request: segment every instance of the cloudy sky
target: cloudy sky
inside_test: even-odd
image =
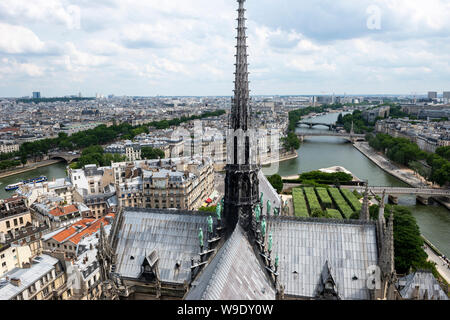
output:
[[[85,96],[93,96],[97,93],[123,95],[232,95],[236,15],[237,2],[232,0],[0,0],[0,96],[26,96],[37,90],[47,97],[81,93]],[[430,90],[450,92],[450,0],[247,0],[250,76],[252,94],[378,94],[383,93],[398,94],[424,93]]]

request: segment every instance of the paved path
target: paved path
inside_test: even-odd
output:
[[[281,197],[283,204],[287,199],[289,208],[289,213],[287,214],[283,212],[282,213],[281,215],[286,216],[294,216],[294,210],[293,206],[292,195],[281,195]]]
[[[25,166],[17,169],[0,173],[0,178],[2,178],[30,171],[34,170],[38,168],[47,166],[63,161],[61,160],[44,160],[39,162],[28,165]]]
[[[392,162],[388,159],[384,157],[384,155],[380,154],[375,151],[369,146],[367,142],[358,142],[353,145],[357,149],[382,169],[387,172],[393,176],[414,187],[429,187],[429,185],[422,179],[415,175],[410,169],[402,168]]]
[[[428,260],[432,261],[436,263],[436,267],[441,276],[450,284],[450,270],[447,265],[441,257],[440,257],[426,245],[425,247],[425,251],[428,255]]]

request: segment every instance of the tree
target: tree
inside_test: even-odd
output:
[[[21,161],[22,165],[25,165],[27,162],[27,158],[26,154],[23,154],[23,152],[20,156],[20,163]]]
[[[210,206],[208,207],[201,207],[200,206],[199,211],[205,212],[208,212],[215,213],[216,209],[216,206]]]
[[[395,262],[396,271],[399,273],[407,273],[411,267],[414,269],[420,268],[424,266],[427,259],[427,255],[422,248],[423,244],[423,241],[420,235],[420,231],[415,218],[413,217],[411,213],[406,207],[396,206],[392,210],[394,210],[394,240]],[[388,216],[390,210],[387,210],[386,216]]]
[[[142,147],[141,150],[141,155],[143,159],[156,159],[161,158],[162,160],[165,156],[164,151],[161,150],[156,148],[148,147]]]
[[[300,148],[300,141],[297,136],[294,132],[289,132],[287,137],[283,138],[283,145],[285,149],[290,150],[296,150]]]
[[[268,180],[274,188],[275,189],[276,189],[278,193],[281,193],[283,189],[283,183],[282,178],[280,175],[276,174],[269,177]]]

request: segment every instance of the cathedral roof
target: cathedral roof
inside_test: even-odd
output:
[[[376,229],[375,224],[356,221],[331,221],[327,219],[303,219],[283,217],[273,217],[268,220],[268,233],[272,232],[273,238],[273,255],[279,255],[279,281],[284,287],[284,294],[297,297],[316,297],[323,281],[323,274],[324,266],[328,265],[333,274],[333,279],[336,285],[338,294],[341,299],[370,299],[369,291],[366,284],[368,266],[377,265],[377,252]]]
[[[402,298],[407,299],[415,299],[417,298],[421,300],[448,300],[448,296],[446,294],[441,288],[438,282],[430,271],[417,271],[399,279],[398,284],[399,291]],[[418,292],[416,291],[418,286]]]
[[[138,279],[141,275],[142,260],[155,250],[157,251],[159,260],[158,265],[160,281],[182,284],[190,279],[191,258],[199,258],[200,247],[198,237],[199,228],[205,231],[207,230],[207,215],[199,213],[187,212],[175,210],[143,209],[129,208],[123,211],[123,221],[116,236],[117,246],[115,251],[117,255],[116,266],[116,272],[125,278]]]
[[[189,292],[186,298],[188,300],[274,300],[277,292],[268,276],[264,266],[259,260],[242,227],[238,224],[232,235],[221,248],[207,267],[200,276],[198,280],[193,283],[193,287]]]

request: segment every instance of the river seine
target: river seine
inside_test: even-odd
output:
[[[298,151],[299,157],[296,159],[284,161],[279,164],[278,174],[282,176],[294,175],[304,172],[335,166],[341,166],[350,171],[361,180],[368,180],[369,185],[378,186],[407,186],[406,184],[385,172],[362,154],[349,143],[345,139],[332,137],[308,137],[304,141]],[[400,196],[398,204],[408,207],[412,212],[418,223],[421,233],[437,247],[445,256],[450,256],[450,211],[443,207],[438,205],[427,206],[416,204],[415,196]],[[333,123],[337,120],[338,113],[330,113],[325,115],[305,120],[306,121],[325,123]],[[323,130],[328,130],[328,128],[323,126],[318,126],[310,129],[306,126],[300,126],[296,131]],[[263,171],[268,174],[267,169],[263,168]]]

